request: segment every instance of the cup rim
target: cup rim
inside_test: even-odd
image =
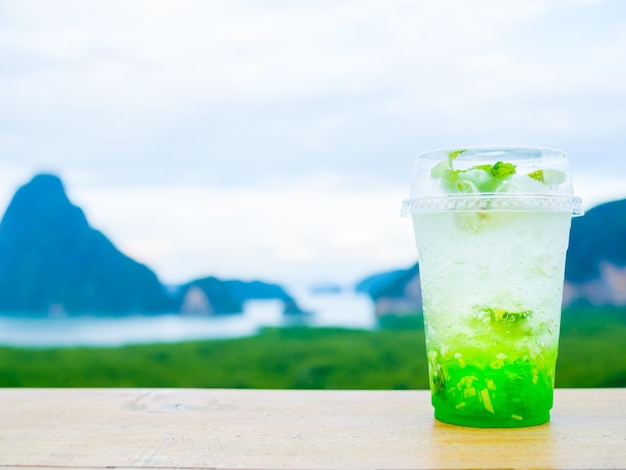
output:
[[[585,215],[581,197],[568,195],[537,193],[481,193],[479,194],[465,194],[425,197],[403,199],[401,209],[401,216],[408,216],[421,213],[466,212],[475,212],[479,211],[490,212],[569,212],[575,217]]]

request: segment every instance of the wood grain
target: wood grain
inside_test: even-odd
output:
[[[321,469],[374,468],[399,469],[441,468],[626,468],[626,389],[557,390],[550,424],[521,429],[476,429],[447,425],[433,420],[428,391],[323,391],[188,389],[0,389],[0,467],[5,468],[231,468]]]

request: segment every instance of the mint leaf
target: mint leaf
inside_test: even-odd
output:
[[[440,180],[445,191],[452,194],[461,193],[489,193],[496,192],[503,182],[516,172],[516,166],[512,164],[499,161],[494,164],[485,164],[479,165],[463,170],[455,170],[453,166],[454,160],[461,154],[468,151],[465,149],[461,149],[447,152],[448,160],[439,163],[431,169],[431,177],[435,179]]]
[[[476,169],[478,169],[483,170],[487,172],[490,172],[493,167],[493,165],[485,164],[483,165],[479,165],[471,168]]]
[[[484,310],[489,314],[492,321],[498,323],[516,323],[521,321],[531,316],[533,311],[528,310],[515,312],[509,311],[499,308],[485,308]]]
[[[451,166],[449,162],[442,161],[436,165],[431,169],[431,177],[435,179],[447,178],[452,171]]]
[[[566,176],[564,172],[558,170],[550,169],[543,170],[539,170],[529,173],[528,176],[536,180],[549,186],[558,186],[566,181]]]
[[[449,166],[450,164],[450,168],[452,168],[452,162],[461,154],[467,152],[467,149],[459,149],[461,150],[447,151]]]
[[[489,172],[493,177],[503,179],[511,175],[515,174],[516,170],[516,166],[510,163],[506,163],[498,161],[492,167]]]
[[[531,315],[532,311],[511,312],[507,311],[503,311],[499,317],[498,320],[502,322],[515,323],[527,318]]]

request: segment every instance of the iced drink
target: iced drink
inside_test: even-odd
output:
[[[447,423],[483,427],[523,427],[547,422],[552,404],[560,322],[565,260],[572,215],[582,215],[580,198],[573,197],[566,155],[554,149],[474,149],[432,152],[418,156],[411,198],[403,202],[403,213],[413,218],[419,260],[431,391],[436,418]]]

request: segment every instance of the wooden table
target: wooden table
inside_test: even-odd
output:
[[[0,468],[198,468],[361,469],[376,468],[399,469],[443,468],[626,468],[626,389],[557,389],[551,423],[523,429],[477,429],[453,426],[434,421],[427,391],[320,391],[193,389],[0,389]]]

